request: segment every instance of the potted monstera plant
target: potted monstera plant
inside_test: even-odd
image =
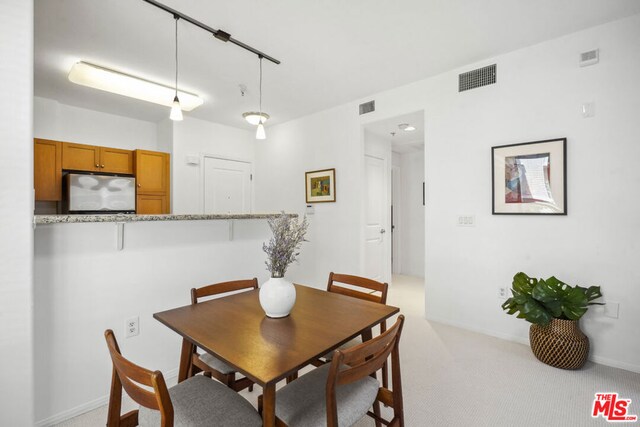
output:
[[[529,277],[525,273],[519,272],[514,277],[511,290],[513,295],[501,306],[508,314],[512,315],[517,313],[517,317],[532,323],[529,336],[532,350],[535,356],[542,362],[552,366],[564,369],[577,369],[583,366],[589,356],[589,338],[580,330],[579,319],[587,312],[589,305],[602,304],[594,301],[602,296],[599,285],[586,288],[578,286],[571,286],[553,277],[544,280]]]

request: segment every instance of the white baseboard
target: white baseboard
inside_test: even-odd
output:
[[[50,427],[68,420],[75,417],[99,408],[108,404],[109,396],[108,394],[70,409],[59,413],[42,420],[36,422],[34,427]],[[169,384],[173,383],[177,378],[178,372],[178,368],[166,371],[165,375],[165,381]]]
[[[427,320],[448,325],[502,339],[523,344],[530,346],[529,339],[521,336],[506,334],[488,329],[480,328],[474,325],[469,325],[467,324],[433,316],[426,316]],[[616,368],[622,369],[640,374],[640,366],[603,357],[596,355],[590,355],[589,360],[595,363]]]

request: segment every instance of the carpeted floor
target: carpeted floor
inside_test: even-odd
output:
[[[423,280],[402,276],[395,276],[389,295],[389,304],[399,306],[407,318],[401,344],[401,363],[406,421],[405,426],[515,426],[576,427],[608,425],[602,418],[592,419],[591,412],[595,392],[618,392],[620,396],[632,400],[630,414],[640,415],[640,374],[588,362],[581,371],[568,371],[552,368],[537,361],[527,346],[444,325],[426,321],[424,317]],[[104,426],[106,419],[106,407],[102,407],[58,425],[66,427],[81,427]],[[241,393],[254,404],[261,390],[258,386],[254,393]],[[372,419],[366,418],[357,423],[356,427],[374,426]]]

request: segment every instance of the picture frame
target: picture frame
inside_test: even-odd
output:
[[[567,138],[561,138],[551,139],[492,147],[492,215],[567,215]]]
[[[336,201],[335,178],[335,168],[327,169],[305,172],[306,203],[319,203],[334,202]]]

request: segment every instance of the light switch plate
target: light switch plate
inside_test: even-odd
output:
[[[466,227],[474,227],[475,225],[475,216],[473,215],[462,215],[457,217],[457,226]]]
[[[608,300],[604,306],[604,316],[611,318],[618,319],[619,317],[619,309],[620,303],[616,302],[610,302]]]

